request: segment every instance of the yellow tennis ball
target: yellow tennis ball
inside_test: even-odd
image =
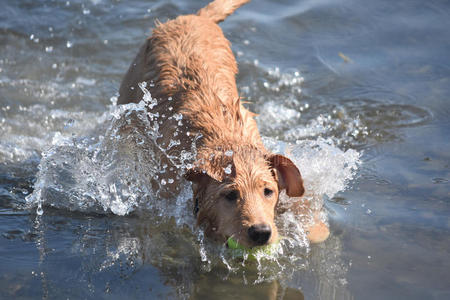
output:
[[[265,257],[270,256],[272,257],[279,253],[281,246],[278,241],[274,243],[267,245],[262,246],[258,246],[251,248],[246,247],[240,244],[234,239],[231,236],[227,241],[228,248],[232,250],[232,255],[239,257],[243,257],[248,254],[248,258],[255,260],[260,257]]]

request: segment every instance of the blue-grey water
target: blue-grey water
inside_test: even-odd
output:
[[[247,106],[259,114],[257,120],[266,144],[273,149],[287,148],[303,174],[309,197],[318,205],[325,205],[321,216],[330,223],[331,236],[324,244],[309,246],[293,215],[284,214],[277,220],[291,244],[284,244],[284,254],[276,258],[253,262],[231,257],[226,249],[207,240],[193,224],[187,183],[181,183],[185,191],[174,201],[162,202],[143,184],[151,174],[139,153],[122,151],[124,142],[115,133],[127,113],[139,115],[143,106],[118,107],[114,105],[121,79],[155,21],[165,21],[181,14],[194,13],[208,1],[80,0],[59,1],[21,0],[0,0],[0,299],[157,299],[161,298],[220,299],[450,299],[450,62],[450,5],[447,1],[377,0],[255,1],[241,8],[221,25],[226,36],[230,39],[240,70],[237,80],[240,94],[250,102]]]

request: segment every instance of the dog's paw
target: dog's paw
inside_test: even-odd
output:
[[[314,244],[324,242],[329,236],[330,232],[328,226],[324,223],[320,221],[310,227],[308,230],[307,238],[309,239],[310,243]]]

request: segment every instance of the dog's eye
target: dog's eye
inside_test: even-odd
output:
[[[265,188],[264,190],[264,194],[266,197],[270,197],[273,193],[273,190],[269,189],[270,188]]]
[[[233,202],[237,200],[239,196],[239,192],[236,190],[232,190],[225,194],[225,197],[228,201]]]

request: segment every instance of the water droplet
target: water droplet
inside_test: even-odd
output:
[[[66,123],[64,127],[64,129],[67,129],[73,126],[75,122],[73,119],[69,119]]]
[[[23,195],[28,195],[29,194],[28,190],[24,189],[19,189]]]
[[[67,41],[66,43],[66,47],[69,48],[70,48],[74,45],[73,44],[71,41]]]
[[[113,96],[111,98],[110,96],[110,101],[114,107],[115,106],[117,105],[118,98],[117,96]]]
[[[161,185],[165,186],[167,183],[165,179],[162,179],[161,181]]]
[[[229,173],[230,175],[232,171],[231,167],[231,164],[229,164],[224,170],[225,173],[229,175]]]
[[[227,152],[226,150],[224,154],[229,157],[231,157],[233,154],[234,153],[233,150],[227,150]]]
[[[45,50],[47,53],[51,53],[53,51],[53,47],[51,46],[47,46],[46,48],[45,46]]]
[[[37,215],[42,216],[43,214],[43,210],[42,205],[43,204],[39,203],[36,211]]]

